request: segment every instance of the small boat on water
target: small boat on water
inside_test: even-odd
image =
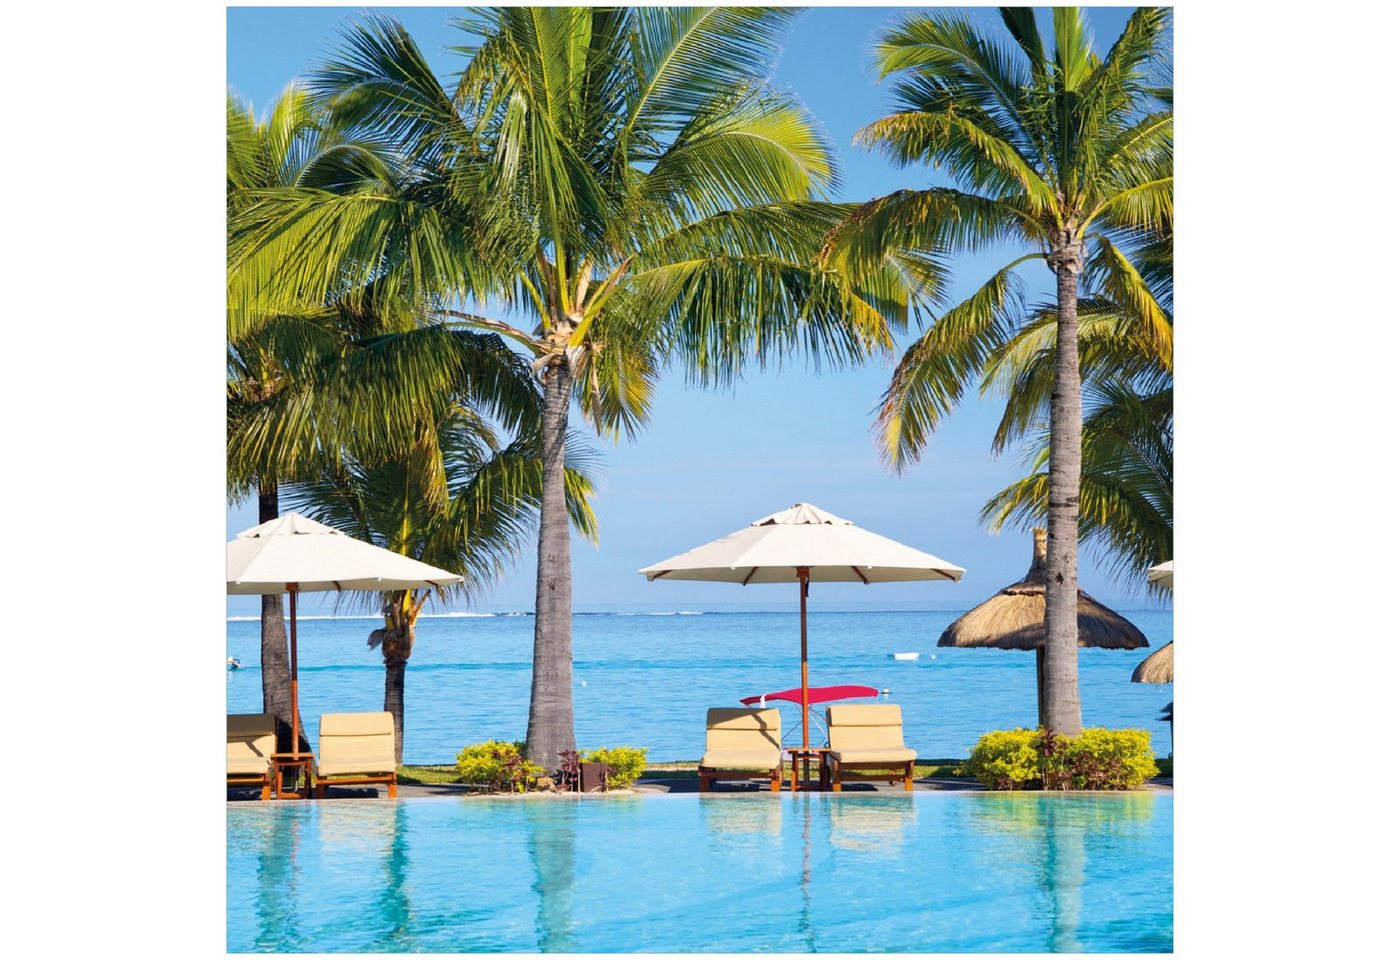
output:
[[[231,656],[226,658],[226,663],[227,669],[231,671],[239,669],[242,666],[241,661],[234,657]]]
[[[897,652],[887,655],[892,659],[902,661],[909,661],[918,660],[920,655],[918,652]]]

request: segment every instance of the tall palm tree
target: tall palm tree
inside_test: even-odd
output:
[[[467,407],[454,406],[440,423],[416,432],[413,443],[395,458],[364,462],[350,456],[314,480],[290,486],[287,499],[299,510],[352,536],[460,575],[465,581],[437,592],[439,598],[474,595],[499,577],[518,555],[531,532],[540,497],[540,473],[536,437],[527,434],[503,447],[490,425]],[[405,670],[414,645],[417,619],[434,592],[425,589],[388,592],[377,598],[385,623],[369,635],[369,646],[381,650],[386,668],[384,709],[394,715],[396,760],[403,763]],[[566,475],[568,504],[574,527],[590,539],[596,535],[596,522],[588,501],[593,485],[574,460]],[[447,500],[441,501],[425,486],[425,478],[439,474],[447,486]]]
[[[896,74],[897,111],[858,132],[857,142],[880,149],[901,165],[927,163],[944,168],[957,187],[900,191],[867,203],[831,234],[825,262],[856,272],[899,249],[951,252],[986,250],[1009,242],[1032,248],[1000,269],[972,296],[948,310],[907,350],[878,412],[884,452],[897,469],[919,458],[930,433],[952,409],[1020,315],[1017,266],[1038,260],[1055,274],[1055,336],[1047,470],[1049,586],[1046,601],[1047,726],[1054,732],[1073,735],[1081,731],[1076,619],[1082,426],[1078,310],[1082,286],[1110,297],[1161,355],[1170,357],[1170,320],[1140,268],[1141,256],[1172,229],[1172,114],[1166,81],[1167,10],[1137,8],[1105,56],[1096,55],[1084,10],[1055,7],[1050,13],[1053,47],[1046,48],[1033,9],[1001,8],[1005,34],[986,33],[961,12],[919,12],[903,19],[880,36],[876,52],[881,76]]]
[[[1141,578],[1143,569],[1172,555],[1173,503],[1172,386],[1143,394],[1134,384],[1119,379],[1086,386],[1079,524],[1080,541],[1093,545],[1110,560],[1113,573]],[[1009,522],[1026,528],[1042,521],[1048,511],[1048,431],[1041,430],[1025,450],[1030,473],[997,493],[984,506],[981,516],[995,532]]]
[[[1078,305],[1080,364],[1085,403],[1079,521],[1080,541],[1093,545],[1114,576],[1128,576],[1140,583],[1142,569],[1172,555],[1173,447],[1172,366],[1156,345],[1144,339],[1130,315],[1109,298],[1081,298]],[[982,373],[982,393],[1004,392],[1007,401],[992,447],[999,454],[1018,441],[1024,441],[1023,456],[1030,472],[989,499],[981,514],[995,532],[1008,522],[1024,527],[1044,524],[1048,511],[1048,421],[1054,373],[1056,309],[1050,303],[1039,308],[993,352]],[[1165,270],[1155,269],[1150,257],[1141,261],[1143,275],[1170,319],[1172,297],[1169,241],[1156,253]]]
[[[343,302],[290,304],[288,309],[270,310],[228,342],[227,476],[229,500],[237,502],[257,493],[260,523],[279,516],[279,485],[313,476],[339,463],[343,445],[353,438],[362,456],[401,449],[413,424],[465,398],[514,429],[538,415],[538,400],[524,363],[494,335],[450,330],[425,320],[410,302],[380,293],[369,310]],[[278,98],[265,122],[258,122],[251,108],[231,95],[228,99],[227,194],[231,248],[237,245],[239,217],[264,196],[342,178],[345,167],[373,158],[373,146],[348,141],[326,123],[324,113],[305,90],[292,85]],[[280,595],[262,597],[261,664],[264,710],[277,716],[281,741],[291,737],[290,670]],[[439,503],[446,497],[441,471],[427,471],[427,490]]]
[[[275,101],[266,122],[259,123],[251,107],[230,95],[227,99],[227,212],[231,221],[247,204],[251,192],[294,184],[317,154],[323,131],[319,112],[306,91],[292,85]],[[281,595],[262,596],[260,656],[264,711],[277,718],[280,749],[310,749],[306,744],[290,745],[291,728],[290,669]],[[282,375],[257,343],[247,340],[229,345],[229,404],[256,403],[271,397],[282,386]],[[279,516],[278,473],[264,466],[229,461],[228,496],[235,502],[257,494],[259,524]]]
[[[822,239],[851,208],[821,202],[836,182],[833,153],[802,105],[768,81],[793,11],[777,9],[537,8],[483,9],[458,22],[467,38],[464,67],[452,89],[443,89],[407,32],[392,19],[370,16],[347,33],[343,50],[310,81],[339,123],[363,139],[388,145],[394,163],[362,167],[342,183],[268,196],[240,219],[246,228],[230,267],[231,328],[246,329],[270,308],[301,300],[372,299],[376,282],[403,289],[460,323],[500,332],[524,349],[543,384],[542,469],[533,677],[526,755],[546,767],[574,743],[572,703],[571,576],[562,450],[574,401],[598,430],[633,435],[647,418],[655,380],[665,363],[678,359],[699,382],[725,381],[752,363],[774,363],[799,350],[816,362],[847,363],[892,346],[890,328],[906,321],[911,289],[932,286],[938,278],[928,258],[899,252],[859,271],[840,272],[814,264]],[[460,308],[468,298],[495,298],[506,308],[495,317]]]

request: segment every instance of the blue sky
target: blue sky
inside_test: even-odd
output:
[[[972,605],[1021,576],[1029,563],[1030,536],[1010,529],[993,536],[976,521],[984,500],[1022,474],[1015,452],[994,460],[989,451],[999,405],[970,398],[936,435],[921,464],[896,478],[877,459],[870,414],[889,378],[892,360],[875,359],[860,369],[814,373],[797,360],[781,372],[754,373],[729,391],[688,388],[681,373],[670,374],[659,391],[650,428],[633,443],[599,441],[604,492],[595,503],[603,531],[599,548],[574,541],[575,608],[610,609],[638,603],[678,609],[731,608],[733,604],[782,606],[795,598],[795,589],[690,583],[646,583],[636,569],[730,532],[765,514],[804,499],[870,529],[951,560],[969,570],[960,584],[814,585],[814,606]],[[888,110],[888,92],[870,69],[870,50],[879,27],[900,15],[901,8],[812,8],[797,20],[775,78],[798,93],[825,127],[840,155],[846,176],[839,200],[862,200],[898,189],[943,182],[925,168],[896,169],[881,157],[850,145],[853,133]],[[228,83],[262,112],[281,89],[334,47],[337,31],[358,8],[230,8],[228,15]],[[461,40],[447,22],[460,8],[393,8],[443,77],[461,68],[461,58],[442,49]],[[533,603],[533,544],[516,568],[475,604],[482,609],[529,609]],[[1129,607],[1143,603],[1138,583],[1110,581],[1085,551],[1080,574],[1086,591]],[[950,298],[961,299],[1014,254],[965,257],[956,262]],[[1096,8],[1090,13],[1101,49],[1118,35],[1129,8]],[[1050,272],[1032,263],[1021,270],[1031,294],[1051,295]],[[252,501],[228,510],[229,536],[257,522]],[[231,612],[253,613],[256,600],[232,597]],[[996,24],[995,9],[972,9],[971,17]]]

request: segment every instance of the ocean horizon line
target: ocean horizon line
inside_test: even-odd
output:
[[[708,609],[640,610],[614,609],[573,611],[574,616],[658,617],[679,616],[768,615],[793,616],[797,611],[783,609],[775,605],[774,609]],[[892,613],[965,613],[975,605],[962,605],[845,609],[809,609],[809,615],[850,615]],[[534,617],[534,610],[503,610],[499,611],[447,611],[421,614],[419,619],[484,619]],[[344,614],[302,614],[298,616],[299,622],[318,620],[381,620],[382,615],[374,613],[348,613]],[[1142,612],[1172,612],[1172,605],[1143,605],[1140,600],[1137,606],[1109,602],[1111,607],[1121,613]],[[257,622],[261,620],[261,614],[228,614],[225,622]]]

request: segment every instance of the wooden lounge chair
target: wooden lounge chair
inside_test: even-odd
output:
[[[699,766],[700,792],[709,792],[714,781],[722,779],[749,779],[763,775],[769,776],[771,791],[779,791],[782,777],[781,718],[778,709],[712,708],[707,711],[706,732],[706,749]]]
[[[229,786],[261,786],[260,800],[270,800],[272,785],[271,758],[276,749],[275,718],[273,714],[228,714],[227,719],[227,782]]]
[[[394,725],[390,712],[323,714],[320,719],[318,754],[315,775],[315,793],[318,800],[325,797],[327,787],[346,784],[387,784],[389,799],[397,796]]]
[[[905,791],[913,790],[913,770],[916,753],[904,745],[902,729],[902,711],[895,703],[874,705],[837,705],[826,709],[830,749],[824,756],[824,761],[829,765],[832,791],[840,792],[842,780],[887,780],[892,784],[898,775],[887,771],[903,769]],[[880,770],[888,772],[874,774],[852,772],[861,770]]]

